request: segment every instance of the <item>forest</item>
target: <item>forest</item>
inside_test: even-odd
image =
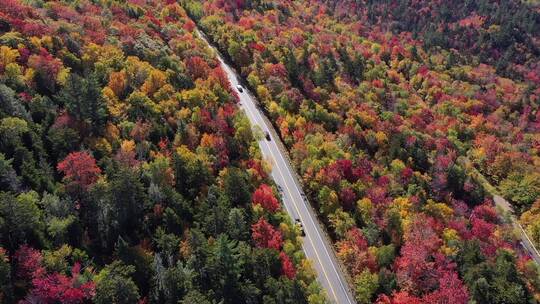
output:
[[[0,303],[163,303],[200,304],[223,303],[325,303],[325,296],[315,279],[315,273],[301,250],[300,232],[281,208],[279,195],[268,175],[268,165],[262,160],[249,121],[236,105],[237,99],[210,49],[194,33],[195,25],[176,1],[34,1],[0,0]]]
[[[412,0],[78,0],[74,1],[0,0],[0,303],[122,303],[235,304],[329,303],[312,264],[302,252],[302,231],[284,210],[280,191],[271,178],[271,163],[263,158],[257,142],[261,138],[238,105],[238,93],[230,85],[214,53],[196,33],[198,27],[240,73],[284,143],[308,197],[331,239],[339,261],[344,265],[357,303],[395,304],[540,303],[540,268],[523,248],[509,216],[493,203],[494,193],[507,199],[533,243],[540,247],[540,4],[522,0]]]
[[[183,0],[188,13],[242,74],[270,117],[284,142],[313,204],[333,239],[337,255],[348,270],[358,303],[534,303],[540,300],[539,268],[522,248],[508,218],[497,209],[492,200],[493,189],[509,200],[534,243],[540,246],[540,195],[539,148],[540,62],[538,58],[540,19],[539,9],[519,1],[327,1],[320,0],[280,1],[201,1]]]

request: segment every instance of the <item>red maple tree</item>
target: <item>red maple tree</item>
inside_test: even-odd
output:
[[[84,303],[90,300],[95,294],[95,283],[91,281],[85,281],[80,275],[81,267],[79,263],[75,263],[71,270],[71,276],[55,272],[53,273],[48,273],[42,263],[43,257],[40,251],[26,245],[22,245],[15,253],[14,258],[17,263],[17,277],[23,280],[31,283],[31,289],[27,297],[19,303],[62,303],[71,304]]]
[[[282,244],[282,237],[281,232],[277,230],[269,223],[263,218],[260,218],[258,222],[252,225],[252,237],[256,245],[256,246],[264,248],[272,248],[280,251]]]
[[[275,197],[271,187],[265,184],[261,184],[258,189],[254,193],[252,199],[254,205],[260,205],[266,210],[272,213],[276,212],[280,207],[279,201]]]
[[[399,292],[395,292],[390,296],[384,295],[384,294],[380,296],[379,297],[376,303],[379,304],[420,304],[422,303],[421,299],[409,294],[409,293],[405,291],[401,291]]]
[[[279,256],[281,261],[282,269],[282,274],[286,276],[287,278],[292,279],[295,277],[296,273],[296,269],[289,256],[283,252],[282,253],[281,251]]]
[[[427,295],[423,299],[423,303],[443,304],[448,303],[463,304],[468,303],[469,299],[469,294],[467,288],[458,277],[457,273],[450,271],[445,271],[439,280],[439,288],[433,292]]]
[[[14,259],[17,264],[17,271],[16,276],[26,281],[29,281],[37,277],[41,277],[46,273],[45,268],[41,265],[42,257],[41,253],[37,250],[27,245],[23,245],[14,253]]]
[[[186,65],[190,75],[193,79],[202,78],[206,78],[208,75],[210,68],[206,62],[205,60],[198,56],[194,56],[189,58],[186,60]]]
[[[64,180],[72,187],[79,187],[85,190],[91,185],[96,182],[102,170],[97,166],[94,158],[87,152],[81,151],[79,152],[72,152],[61,162],[57,165],[57,169],[65,175]]]
[[[411,229],[405,233],[405,242],[401,250],[401,256],[395,261],[396,272],[399,284],[402,290],[413,292],[420,294],[426,293],[436,288],[438,281],[437,265],[435,261],[435,256],[442,242],[434,228],[440,225],[432,218],[424,216],[419,216],[414,222]]]
[[[53,273],[42,277],[36,278],[32,281],[33,286],[34,286],[30,293],[32,299],[39,299],[41,303],[65,303],[70,304],[83,303],[93,297],[95,293],[95,283],[91,281],[85,282],[80,282],[80,272],[81,268],[79,263],[77,263],[72,267],[71,278],[63,274]]]

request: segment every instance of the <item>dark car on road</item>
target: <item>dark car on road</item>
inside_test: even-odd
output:
[[[267,141],[270,141],[271,139],[270,134],[267,132],[265,132],[265,137]]]
[[[243,87],[241,85],[237,85],[236,87],[239,92],[242,93],[243,91]]]
[[[301,236],[305,236],[305,233],[304,228],[300,219],[295,219],[295,225],[299,228],[301,235]]]

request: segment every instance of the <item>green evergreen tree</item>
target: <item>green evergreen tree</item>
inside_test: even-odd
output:
[[[100,272],[95,279],[96,285],[96,292],[93,300],[97,304],[132,304],[137,302],[140,297],[138,288],[131,278],[130,276],[134,273],[135,269],[134,266],[128,266],[119,261],[114,261],[113,263],[106,266]]]
[[[68,113],[80,122],[86,123],[94,134],[102,134],[108,115],[106,105],[102,95],[101,90],[97,77],[92,73],[88,78],[84,78],[74,73],[71,73],[65,85],[56,96],[56,100],[67,109]]]

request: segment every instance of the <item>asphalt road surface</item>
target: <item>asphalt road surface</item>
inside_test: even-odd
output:
[[[473,175],[473,177],[479,177],[485,181],[489,186],[486,187],[487,192],[491,194],[496,207],[503,212],[498,215],[503,219],[509,219],[513,227],[518,234],[520,239],[520,243],[524,250],[531,258],[534,261],[540,266],[540,253],[523,228],[519,221],[516,217],[514,210],[511,204],[507,200],[496,193],[495,187],[489,185],[489,181],[479,172],[474,169],[476,175]],[[460,163],[466,167],[470,167],[475,168],[468,157],[460,157],[458,159]]]
[[[318,280],[326,291],[327,297],[331,302],[341,304],[356,303],[343,273],[333,252],[332,246],[323,234],[322,229],[306,198],[302,196],[303,193],[292,168],[283,152],[279,148],[277,141],[281,140],[275,134],[271,125],[257,107],[257,102],[247,89],[243,87],[243,92],[238,92],[237,87],[240,83],[235,71],[227,65],[217,50],[209,44],[214,50],[224,71],[225,71],[233,89],[237,91],[240,98],[240,107],[244,110],[253,127],[258,125],[264,134],[269,133],[270,141],[263,136],[259,143],[262,154],[272,165],[272,176],[274,180],[282,189],[283,202],[286,210],[293,219],[299,219],[302,223],[305,233],[303,240],[303,249],[306,255],[311,261],[318,275]],[[199,32],[199,36],[208,42],[203,34]]]
[[[540,254],[518,220],[515,218],[514,211],[510,203],[502,197],[498,195],[494,195],[493,199],[496,205],[505,212],[509,212],[513,227],[517,230],[520,235],[521,243],[522,247],[526,250],[531,258],[540,266]]]

